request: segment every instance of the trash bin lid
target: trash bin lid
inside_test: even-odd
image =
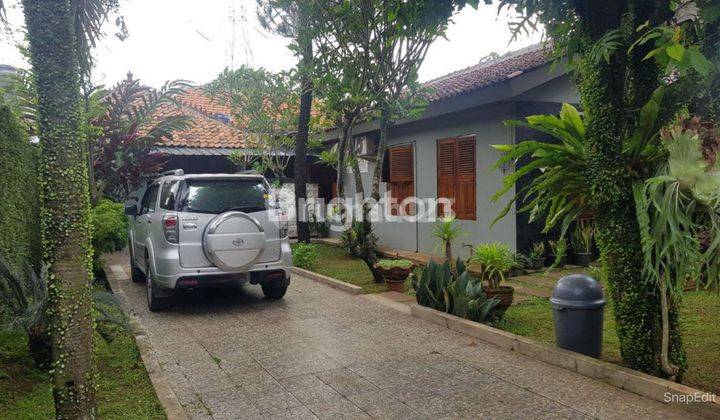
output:
[[[553,291],[550,301],[555,306],[579,309],[591,309],[604,306],[606,302],[602,288],[599,282],[591,277],[584,274],[572,274],[559,279]]]

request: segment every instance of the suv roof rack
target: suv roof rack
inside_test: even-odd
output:
[[[171,170],[160,173],[159,177],[160,176],[170,176],[168,175],[180,176],[184,175],[184,170],[182,169],[173,169],[175,170]]]

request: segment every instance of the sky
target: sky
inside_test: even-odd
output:
[[[268,33],[261,28],[255,14],[255,0],[121,0],[120,12],[124,17],[130,36],[123,42],[113,36],[115,29],[111,23],[106,25],[106,36],[95,50],[96,64],[93,76],[95,84],[114,85],[130,71],[145,84],[158,87],[168,80],[183,79],[199,84],[209,82],[226,67],[235,68],[243,64],[275,71],[290,69],[296,64],[296,59],[286,47],[288,42],[282,37]],[[419,72],[420,80],[425,81],[477,63],[483,57],[491,53],[502,53],[519,49],[539,41],[542,34],[536,33],[509,44],[510,34],[507,25],[507,12],[498,16],[495,6],[481,6],[479,10],[467,7],[454,17],[449,26],[445,39],[437,39],[430,48]],[[0,64],[8,64],[18,67],[29,66],[15,46],[23,40],[23,15],[18,1],[7,1],[10,26],[0,40]]]

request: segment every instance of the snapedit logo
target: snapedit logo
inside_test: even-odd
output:
[[[717,402],[717,395],[713,393],[699,392],[688,394],[679,394],[668,392],[666,392],[663,399],[665,403],[679,403],[683,404],[704,403],[713,403]]]

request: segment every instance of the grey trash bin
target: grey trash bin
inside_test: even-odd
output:
[[[553,291],[551,299],[553,310],[556,341],[558,347],[594,357],[599,358],[601,354],[603,327],[603,315],[606,302],[602,288],[599,282],[589,276],[581,274],[572,274],[559,279]]]

